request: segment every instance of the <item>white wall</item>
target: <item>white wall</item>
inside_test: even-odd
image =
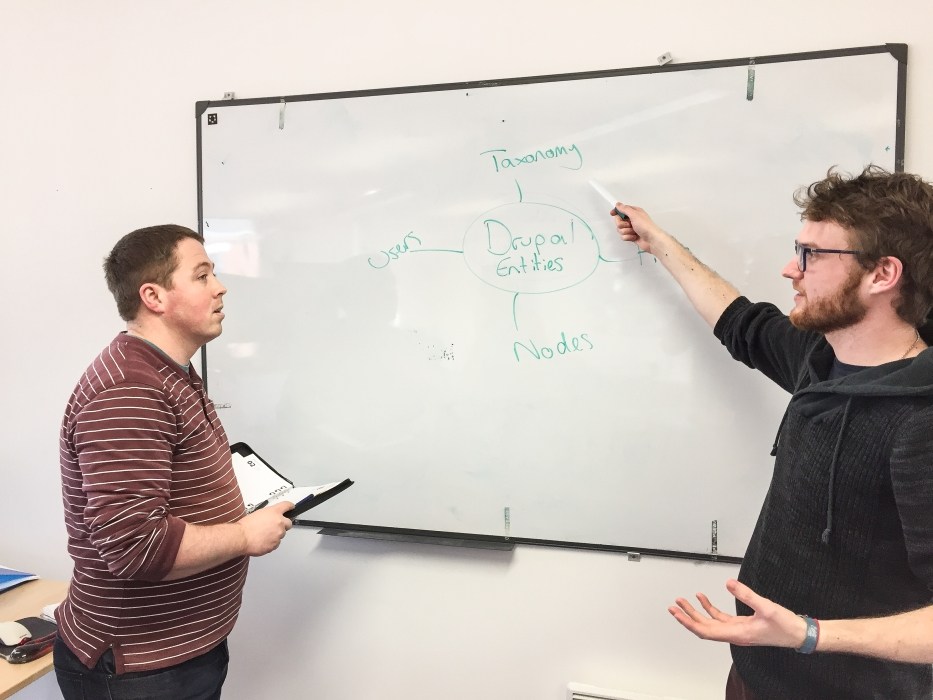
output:
[[[907,168],[933,178],[933,135],[926,125],[933,110],[933,10],[927,0],[902,0],[882,6],[872,0],[787,0],[769,6],[736,1],[512,0],[352,2],[178,0],[68,3],[57,0],[0,0],[0,194],[3,246],[0,428],[3,452],[0,563],[24,567],[51,578],[69,575],[59,494],[56,436],[62,410],[77,375],[120,327],[99,264],[119,235],[141,226],[170,221],[196,227],[194,102],[235,90],[239,98],[558,73],[650,64],[666,50],[681,62],[902,42],[910,44]],[[674,597],[706,589],[726,604],[721,585],[736,567],[657,559],[632,564],[619,555],[525,547],[506,553],[328,538],[307,530],[292,533],[278,552],[252,564],[243,614],[231,641],[233,660],[225,698],[280,696],[349,700],[377,698],[560,700],[568,680],[697,699],[719,698],[729,661],[727,648],[698,641],[679,629],[664,610]],[[58,697],[51,675],[16,696],[18,700]]]

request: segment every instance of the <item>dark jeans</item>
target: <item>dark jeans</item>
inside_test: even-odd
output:
[[[54,666],[59,686],[65,700],[219,700],[222,686],[226,676],[229,657],[226,640],[210,651],[200,656],[177,665],[159,670],[116,674],[113,653],[107,649],[93,669],[87,669],[61,639],[57,637],[53,651]]]

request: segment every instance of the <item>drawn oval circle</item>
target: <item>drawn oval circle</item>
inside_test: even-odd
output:
[[[600,253],[598,244],[591,228],[582,218],[567,210],[553,205],[531,202],[519,202],[499,206],[486,212],[475,220],[466,231],[463,243],[464,256],[468,267],[478,278],[490,285],[508,292],[533,294],[559,291],[576,285],[588,278],[597,268]]]

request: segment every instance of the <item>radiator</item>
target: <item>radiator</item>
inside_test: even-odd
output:
[[[605,689],[579,683],[569,683],[568,687],[567,700],[682,700],[668,696],[659,696],[630,691],[614,690]]]

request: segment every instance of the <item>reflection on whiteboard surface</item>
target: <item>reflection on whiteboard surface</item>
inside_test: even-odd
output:
[[[207,348],[207,382],[231,439],[252,443],[296,480],[330,481],[354,473],[355,489],[315,509],[315,520],[335,522],[709,553],[712,521],[718,524],[718,554],[742,556],[770,479],[771,445],[788,395],[729,358],[656,259],[618,238],[606,202],[588,183],[596,180],[621,201],[638,205],[751,298],[790,308],[793,290],[780,275],[800,224],[791,194],[837,165],[854,171],[871,161],[893,170],[896,133],[897,61],[883,53],[756,65],[754,100],[747,99],[747,69],[733,66],[669,72],[293,101],[279,129],[280,103],[213,105],[200,118],[203,222],[207,249],[228,291],[224,334]]]

